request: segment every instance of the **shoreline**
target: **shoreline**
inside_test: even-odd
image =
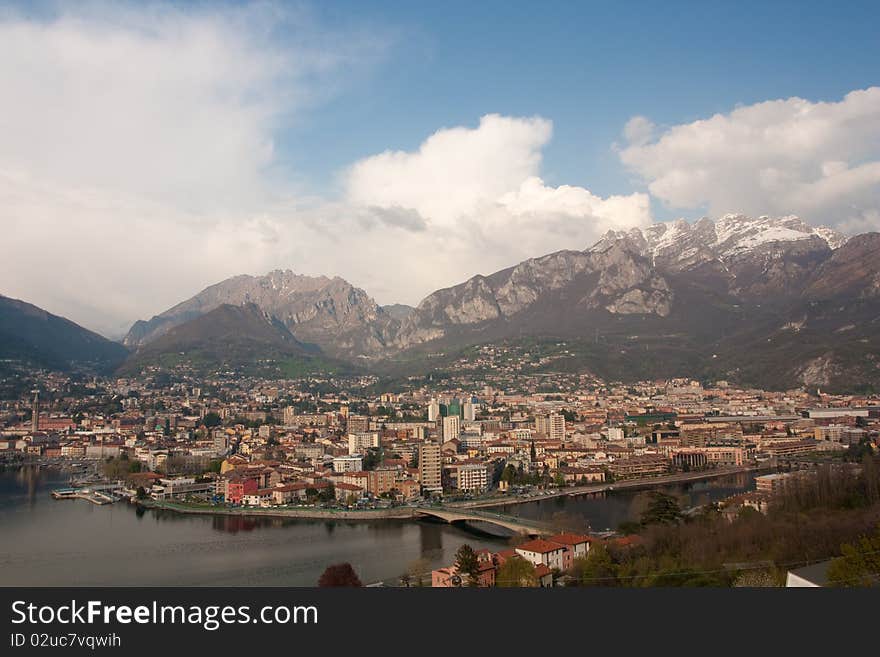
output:
[[[385,509],[346,510],[296,508],[227,508],[205,505],[196,505],[183,502],[160,502],[152,500],[132,500],[139,508],[163,510],[185,514],[323,520],[371,521],[380,520],[418,520],[421,516],[419,507],[408,506]],[[538,502],[564,496],[576,497],[598,493],[651,488],[672,484],[685,483],[768,469],[760,466],[744,466],[728,469],[694,473],[680,473],[644,479],[627,480],[619,482],[598,484],[590,486],[573,487],[549,494],[525,498],[515,497],[500,499],[445,503],[444,507],[451,509],[482,509]]]
[[[488,508],[524,504],[566,496],[575,497],[603,492],[612,492],[620,490],[632,490],[642,488],[652,488],[665,485],[712,479],[737,474],[751,472],[758,472],[775,469],[768,466],[739,466],[731,468],[692,473],[678,473],[654,477],[628,480],[584,486],[571,487],[560,491],[544,495],[535,495],[527,498],[517,497],[508,499],[488,500],[477,500],[465,502],[451,502],[446,506],[461,508]]]

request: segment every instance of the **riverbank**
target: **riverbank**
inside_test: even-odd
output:
[[[624,490],[634,490],[695,481],[706,480],[749,472],[776,471],[768,466],[738,466],[740,467],[720,468],[715,470],[687,473],[679,473],[646,478],[627,480],[616,482],[566,488],[547,494],[538,494],[528,497],[500,497],[496,499],[461,502],[450,502],[445,506],[465,508],[488,508],[521,504],[526,504],[559,497],[575,497],[605,492]]]
[[[369,509],[357,510],[305,508],[284,508],[222,507],[214,505],[201,505],[192,503],[149,500],[137,500],[136,504],[143,508],[165,510],[181,513],[192,514],[300,519],[325,520],[359,520],[363,521],[395,519],[410,519],[415,518],[417,509],[413,507],[396,507],[385,509]]]
[[[138,500],[137,504],[143,508],[157,509],[189,514],[280,518],[297,519],[363,521],[396,519],[403,520],[414,520],[423,516],[426,509],[414,506],[356,510],[313,508],[278,508],[230,507],[182,502],[147,500]],[[647,489],[664,486],[718,478],[744,473],[766,470],[769,468],[754,466],[743,466],[702,472],[684,473],[561,489],[555,492],[528,497],[506,496],[492,499],[461,502],[449,502],[442,505],[448,509],[483,509],[533,503],[560,497],[577,497],[612,491]]]

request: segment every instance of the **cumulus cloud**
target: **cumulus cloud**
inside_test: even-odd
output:
[[[648,195],[602,197],[580,186],[550,186],[541,179],[541,154],[552,135],[552,122],[540,117],[483,116],[477,126],[439,129],[412,152],[388,151],[357,161],[343,172],[340,198],[316,198],[295,184],[298,172],[287,170],[275,146],[279,134],[379,57],[386,46],[379,38],[321,28],[288,5],[265,4],[176,6],[152,5],[98,5],[100,12],[71,7],[46,18],[5,13],[0,18],[0,82],[5,92],[0,111],[0,223],[3,229],[4,258],[0,259],[0,293],[23,298],[113,337],[122,335],[134,319],[150,317],[222,279],[241,273],[261,274],[275,268],[291,268],[302,274],[341,275],[385,303],[416,303],[431,291],[562,248],[586,248],[608,229],[650,223]]]
[[[4,89],[0,113],[0,220],[4,233],[4,256],[0,261],[1,293],[24,298],[107,334],[119,335],[133,319],[158,312],[204,286],[234,273],[261,271],[296,253],[300,243],[286,244],[296,220],[287,207],[297,192],[275,153],[275,135],[344,80],[382,54],[381,39],[331,31],[315,24],[307,14],[283,5],[200,6],[89,4],[84,8],[72,5],[51,16],[29,16],[6,10],[0,17],[0,85]]]
[[[650,193],[675,208],[707,207],[711,214],[739,211],[751,214],[797,214],[814,223],[832,224],[845,230],[880,228],[876,220],[880,201],[880,87],[853,91],[837,102],[813,102],[799,98],[761,102],[687,124],[674,126],[653,137],[651,123],[642,117],[633,118],[624,129],[629,144],[618,152],[623,163],[647,182]]]
[[[538,170],[541,159],[540,149],[550,139],[552,128],[550,122],[540,118],[523,119],[486,114],[475,129],[461,127],[439,130],[428,138],[416,152],[387,151],[354,163],[347,177],[348,198],[352,203],[380,207],[403,207],[412,208],[431,221],[433,225],[450,225],[518,186],[524,180]]]
[[[406,208],[424,220],[425,230],[398,241],[394,261],[406,265],[406,279],[397,284],[407,300],[441,286],[453,284],[477,273],[489,273],[527,258],[566,248],[583,249],[593,243],[605,230],[647,225],[651,220],[649,198],[645,193],[601,198],[581,186],[547,186],[539,176],[542,150],[552,136],[552,122],[539,117],[523,118],[492,114],[482,117],[475,128],[459,127],[442,129],[427,138],[415,152],[388,151],[352,164],[345,176],[346,198],[348,204],[399,212]]]
[[[624,131],[624,135],[627,141],[630,145],[640,146],[645,144],[651,140],[654,134],[655,126],[650,120],[643,116],[634,116],[625,124]]]

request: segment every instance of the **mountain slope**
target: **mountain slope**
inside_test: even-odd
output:
[[[793,217],[751,219],[730,214],[715,222],[707,219],[691,224],[681,221],[622,232],[610,232],[586,251],[559,251],[431,294],[404,320],[392,345],[404,352],[397,360],[409,360],[418,352],[454,350],[470,344],[543,336],[565,338],[577,345],[576,353],[554,361],[558,367],[587,369],[603,377],[624,380],[648,376],[708,376],[776,388],[788,388],[803,385],[850,389],[872,385],[878,374],[874,359],[880,303],[880,240],[873,233],[848,239],[827,228],[814,228]]]
[[[460,354],[470,345],[565,338],[566,348],[551,359],[555,367],[571,371],[586,371],[614,380],[676,376],[698,376],[774,388],[817,387],[860,390],[878,380],[875,357],[880,313],[880,236],[874,233],[847,238],[829,228],[813,227],[793,216],[749,218],[730,214],[715,221],[705,218],[692,224],[682,220],[626,231],[610,231],[586,250],[566,250],[531,259],[487,276],[481,275],[428,295],[417,307],[379,306],[363,291],[338,278],[300,276],[285,270],[257,277],[241,276],[223,281],[146,322],[135,324],[125,340],[145,352],[164,335],[227,304],[237,308],[250,303],[288,330],[299,341],[317,344],[329,356],[404,375],[406,368],[424,369],[427,354]]]
[[[261,310],[255,303],[243,305],[223,304],[167,331],[138,350],[124,365],[122,371],[134,373],[155,366],[186,365],[198,371],[206,371],[218,368],[265,374],[292,368],[298,372],[314,368],[319,369],[328,364],[317,347],[304,344],[295,338],[279,320]]]
[[[120,344],[113,342],[66,319],[52,314],[26,302],[0,295],[0,358],[26,361],[38,365],[65,370],[77,367],[84,367],[102,371],[110,370],[123,361],[127,355],[127,350]]]
[[[148,320],[135,323],[123,341],[128,347],[137,348],[150,343],[171,329],[213,310],[223,304],[239,305],[251,303],[276,317],[300,340],[317,344],[329,355],[350,358],[375,354],[384,349],[385,342],[396,330],[399,323],[394,314],[387,312],[362,290],[339,278],[299,276],[290,271],[276,270],[264,276],[237,276],[208,287],[193,297]]]

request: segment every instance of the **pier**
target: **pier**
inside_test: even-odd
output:
[[[122,498],[118,492],[122,490],[122,486],[118,483],[112,484],[98,484],[93,486],[76,488],[72,487],[53,490],[51,494],[53,498],[57,500],[68,499],[83,499],[97,505],[102,505],[111,504]]]

